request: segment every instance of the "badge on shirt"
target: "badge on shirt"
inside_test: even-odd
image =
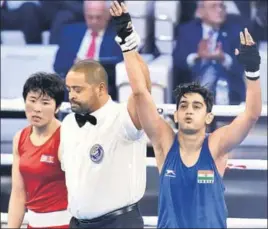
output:
[[[199,183],[214,183],[214,171],[212,170],[198,170],[198,174],[197,181]]]
[[[40,162],[43,162],[53,164],[54,162],[54,156],[46,155],[43,154],[40,159]]]
[[[97,144],[93,145],[93,146],[90,151],[90,157],[92,161],[96,163],[100,163],[102,160],[104,155],[104,151],[102,146],[98,144]]]

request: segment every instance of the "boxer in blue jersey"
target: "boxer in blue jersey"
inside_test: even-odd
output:
[[[241,143],[245,138],[260,116],[262,108],[261,93],[259,75],[260,57],[257,47],[247,29],[240,33],[241,49],[234,51],[240,63],[244,66],[247,86],[245,110],[228,125],[224,126],[209,134],[206,133],[206,128],[213,120],[212,108],[213,104],[213,97],[211,92],[197,83],[179,85],[177,89],[177,108],[174,117],[179,126],[178,133],[175,133],[168,123],[158,114],[156,106],[151,95],[146,86],[146,81],[138,61],[135,50],[124,52],[124,59],[140,122],[147,135],[152,142],[160,175],[159,207],[158,216],[158,228],[226,228],[227,212],[224,197],[224,185],[222,180],[227,162],[228,152]],[[126,37],[124,44],[126,46],[130,45]],[[121,12],[126,13],[123,6]]]

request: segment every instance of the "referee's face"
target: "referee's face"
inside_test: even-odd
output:
[[[99,85],[89,84],[85,79],[84,73],[71,71],[67,74],[66,79],[66,85],[69,95],[69,103],[70,101],[72,111],[79,114],[90,113],[94,111],[95,110],[99,100],[97,91]]]

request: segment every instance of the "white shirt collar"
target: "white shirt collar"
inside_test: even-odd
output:
[[[211,26],[205,23],[202,23],[203,32],[203,36],[206,40],[207,39],[209,35],[209,31],[213,28]]]
[[[102,30],[98,32],[98,37],[103,37],[105,30]],[[91,31],[90,27],[87,31],[87,33],[90,37],[91,35],[92,29]]]
[[[109,108],[112,103],[113,105],[113,101],[109,95],[109,98],[107,102],[101,107],[97,110],[91,113],[91,115],[95,116],[97,118],[97,122],[101,119],[106,115],[107,115],[107,111]]]
[[[98,36],[103,37],[105,30],[101,30],[100,32],[99,30]]]

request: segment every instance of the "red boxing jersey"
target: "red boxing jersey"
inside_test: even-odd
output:
[[[61,169],[60,163],[58,159],[58,152],[60,141],[60,127],[56,130],[48,140],[43,145],[35,146],[31,141],[30,136],[32,129],[31,125],[23,129],[19,141],[18,150],[20,157],[20,162],[19,169],[24,181],[25,190],[27,195],[26,207],[34,212],[41,213],[58,211],[67,209],[67,190],[65,182],[65,173]]]

